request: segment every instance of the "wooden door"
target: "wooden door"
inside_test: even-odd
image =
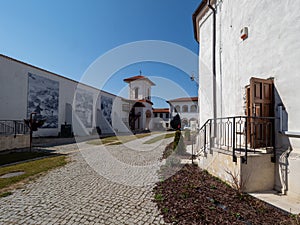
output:
[[[247,87],[246,92],[246,99],[247,97],[246,106],[247,106],[246,115],[251,117],[247,122],[247,139],[249,144],[250,142],[250,147],[253,148],[266,147],[271,145],[272,125],[272,121],[268,119],[260,118],[263,117],[274,117],[273,102],[273,79],[268,79],[250,78],[250,86]]]

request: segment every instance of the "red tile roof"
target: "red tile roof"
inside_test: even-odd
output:
[[[179,98],[166,101],[168,102],[178,102],[193,101],[198,101],[198,97],[182,97],[184,98]]]
[[[153,113],[169,113],[170,112],[169,108],[153,108]]]
[[[130,83],[130,82],[141,79],[146,80],[148,80],[151,84],[152,85],[154,86],[155,85],[151,80],[146,77],[142,75],[137,75],[139,76],[135,76],[124,79],[124,82]]]

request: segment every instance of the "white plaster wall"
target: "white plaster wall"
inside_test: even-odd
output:
[[[208,12],[199,23],[200,31],[199,36],[200,40],[199,51],[199,97],[198,103],[200,111],[199,116],[199,125],[200,127],[209,119],[213,117],[212,86],[212,59],[211,55],[212,49],[212,41],[211,37],[212,31],[212,21],[211,12]]]
[[[241,159],[238,154],[236,163],[232,161],[232,156],[230,152],[219,152],[215,149],[212,155],[209,151],[206,155],[202,155],[199,159],[198,163],[201,168],[207,170],[212,174],[231,184],[235,184],[233,178],[237,178],[243,191],[250,192],[269,191],[273,189],[274,183],[274,164],[270,161],[271,155],[269,154],[259,155],[251,154],[253,155],[248,155],[247,164],[242,163]]]
[[[141,126],[142,124],[142,129],[143,129],[147,128],[146,125],[147,127],[146,120],[147,120],[146,116],[146,112],[149,110],[151,113],[150,122],[149,120],[148,129],[151,129],[151,117],[153,116],[152,105],[152,104],[144,102],[143,104],[146,106],[143,108],[143,112],[141,113],[143,113],[141,117],[142,122]]]
[[[0,55],[0,101],[1,105],[0,116],[0,120],[22,120],[27,118],[27,100],[28,78],[28,73],[30,73],[59,82],[59,87],[58,128],[41,128],[36,132],[34,132],[34,136],[57,136],[60,131],[60,126],[66,122],[66,103],[73,105],[74,101],[74,94],[77,87],[85,90],[93,94],[93,117],[92,128],[84,128],[74,113],[74,105],[72,115],[73,123],[73,130],[75,135],[79,135],[81,136],[90,134],[96,125],[96,110],[101,108],[99,104],[97,104],[97,99],[99,96],[99,90],[82,84],[78,85],[78,83],[74,81],[52,73],[5,57]],[[101,94],[108,96],[114,99],[116,96],[102,91]],[[111,127],[109,131],[111,134]]]
[[[27,116],[26,109],[27,111],[27,71],[26,67],[16,63],[15,62],[1,56],[0,59],[0,82],[1,86],[0,91],[0,99],[1,105],[0,116],[0,120],[24,120]]]
[[[287,127],[289,131],[300,131],[300,117],[299,119],[300,105],[299,97],[300,95],[300,78],[299,74],[300,68],[300,44],[299,40],[300,30],[300,16],[299,11],[300,5],[300,1],[286,0],[287,1],[275,0],[269,0],[263,1],[255,0],[251,1],[243,0],[223,0],[217,2],[217,46],[216,50],[217,80],[217,112],[219,117],[240,115],[244,115],[243,107],[244,103],[243,97],[245,93],[245,86],[249,84],[251,76],[266,79],[270,77],[274,77],[275,90],[278,94],[275,104],[275,116],[278,116],[277,105],[282,102],[286,108],[288,116]],[[199,54],[199,62],[200,85],[199,90],[200,100],[199,104],[201,109],[200,116],[200,126],[209,118],[213,118],[212,101],[212,79],[211,74],[207,71],[211,70],[212,50],[212,21],[211,10],[199,22],[200,31],[199,38],[200,45]],[[300,138],[289,138],[278,135],[276,141],[278,150],[284,151],[289,144],[293,150],[294,157],[289,162],[290,169],[289,180],[289,192],[300,194],[300,183],[297,178],[300,166]],[[244,27],[248,27],[249,37],[243,41],[240,37],[240,30]]]
[[[0,100],[1,104],[0,119],[3,120],[7,119],[12,120],[22,120],[27,118],[27,101],[28,79],[28,73],[31,73],[57,81],[59,81],[59,78],[42,70],[38,70],[38,69],[15,61],[1,56],[0,59],[0,82],[1,86],[0,91]],[[44,128],[45,129],[40,129],[36,132],[34,132],[34,135],[39,135],[54,136],[58,135],[59,128],[54,128],[50,129]],[[62,102],[59,99],[59,113],[61,113]],[[61,116],[59,116],[58,127],[62,122]],[[60,96],[61,94],[61,85],[60,83],[59,88]],[[68,90],[66,94],[68,96],[68,91],[73,92]]]
[[[135,88],[139,88],[138,99],[143,99],[147,97],[148,97],[148,89],[150,89],[150,97],[151,95],[151,87],[150,83],[147,80],[139,79],[138,80],[132,81],[129,86],[130,90],[129,91],[130,95],[130,99],[134,100],[135,98]]]
[[[222,96],[222,101],[219,96],[217,103],[218,116],[225,116],[244,115],[243,110],[245,87],[249,82],[249,78],[254,77],[265,78],[274,77],[274,82],[277,90],[284,104],[289,115],[288,130],[300,131],[300,120],[297,112],[300,112],[300,106],[298,98],[300,79],[298,72],[300,69],[299,57],[300,59],[300,44],[299,40],[300,30],[300,17],[298,10],[300,7],[300,1],[251,1],[243,0],[237,1],[223,0],[222,3],[218,3],[217,24],[217,95]],[[211,98],[212,89],[211,84],[211,76],[202,65],[206,65],[211,68],[212,22],[211,16],[207,14],[208,19],[204,18],[200,22],[200,92]],[[200,97],[201,117],[212,116],[212,111],[210,106],[205,105],[201,106],[203,98]],[[249,30],[249,37],[243,42],[240,37],[240,30],[246,26]],[[296,146],[300,147],[299,141],[290,139]],[[201,122],[206,120],[201,118]]]
[[[300,194],[300,181],[299,177],[300,169],[300,163],[299,155],[294,157],[293,155],[292,155],[289,160],[289,176],[288,181],[287,194],[297,197],[299,200]]]
[[[129,104],[121,98],[120,97],[116,97],[114,100],[113,104],[112,117],[112,123],[113,127],[116,132],[125,133],[131,133],[131,132],[123,121],[123,118],[127,118],[127,120],[129,115],[127,111],[123,111],[122,106],[124,104]]]

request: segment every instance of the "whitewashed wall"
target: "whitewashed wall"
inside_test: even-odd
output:
[[[125,124],[128,123],[130,106],[128,102],[119,97],[117,97],[114,99],[113,108],[112,119],[113,123],[113,127],[115,131],[115,132],[122,133],[131,133],[130,129],[129,128],[129,124]],[[128,105],[128,108],[124,107],[123,109],[123,104]],[[126,111],[123,110],[126,108]]]
[[[138,98],[136,99],[144,99],[144,98],[148,97],[148,90],[149,88],[150,94],[149,96],[151,96],[151,85],[147,80],[143,79],[139,79],[134,81],[133,80],[130,84],[129,93],[130,100],[131,99],[133,100],[137,98],[135,98],[135,88],[139,88]]]
[[[300,131],[300,119],[299,115],[300,109],[300,77],[299,73],[300,69],[300,43],[299,39],[300,33],[300,1],[288,0],[283,1],[279,0],[268,0],[264,1],[256,0],[251,1],[245,0],[223,0],[217,2],[217,46],[216,50],[217,80],[217,111],[218,117],[244,115],[244,104],[245,86],[248,85],[251,77],[266,78],[274,77],[274,82],[277,94],[275,105],[275,115],[278,116],[278,109],[277,105],[282,102],[286,108],[288,116],[287,126],[290,131]],[[200,85],[199,90],[200,100],[199,104],[201,109],[200,116],[200,126],[209,118],[213,118],[212,101],[212,60],[212,15],[210,9],[206,14],[199,22],[200,32],[198,36],[200,45],[199,52],[199,63]],[[293,151],[289,158],[290,167],[289,180],[289,191],[300,195],[300,183],[297,179],[300,169],[300,138],[289,138],[277,135],[277,146],[286,151],[289,141]],[[243,41],[240,37],[240,30],[244,27],[248,27],[249,37]]]
[[[28,101],[27,97],[28,91],[28,73],[30,73],[55,81],[59,82],[58,119],[58,128],[40,128],[37,132],[33,132],[35,136],[57,136],[60,131],[60,126],[66,122],[70,122],[72,120],[74,134],[79,136],[88,135],[92,133],[96,126],[96,113],[97,109],[101,111],[100,101],[98,100],[100,91],[94,87],[87,86],[66,78],[44,70],[1,55],[0,56],[0,101],[1,105],[0,116],[0,120],[22,120],[28,117],[27,114],[27,107]],[[74,101],[74,96],[77,88],[84,90],[87,92],[92,94],[93,98],[92,126],[88,128],[85,128],[74,111],[75,110]],[[114,133],[111,125],[105,124],[102,119],[101,126],[103,133]],[[66,104],[72,105],[73,107],[72,115],[66,115]],[[113,99],[117,96],[106,92],[101,92],[101,94],[109,97]]]

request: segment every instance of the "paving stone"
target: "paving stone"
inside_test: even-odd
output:
[[[73,152],[69,154],[72,161],[65,166],[51,171],[45,175],[28,184],[22,189],[18,189],[11,195],[4,198],[0,198],[0,224],[113,224],[164,224],[163,219],[159,215],[159,211],[156,205],[152,200],[153,196],[152,190],[155,184],[158,180],[157,171],[160,165],[159,157],[160,159],[164,146],[171,141],[166,140],[162,143],[147,145],[142,144],[146,140],[139,139],[122,145],[108,146],[92,146],[84,143],[79,144],[80,150],[76,144],[52,147],[48,150],[54,150],[61,153]]]

